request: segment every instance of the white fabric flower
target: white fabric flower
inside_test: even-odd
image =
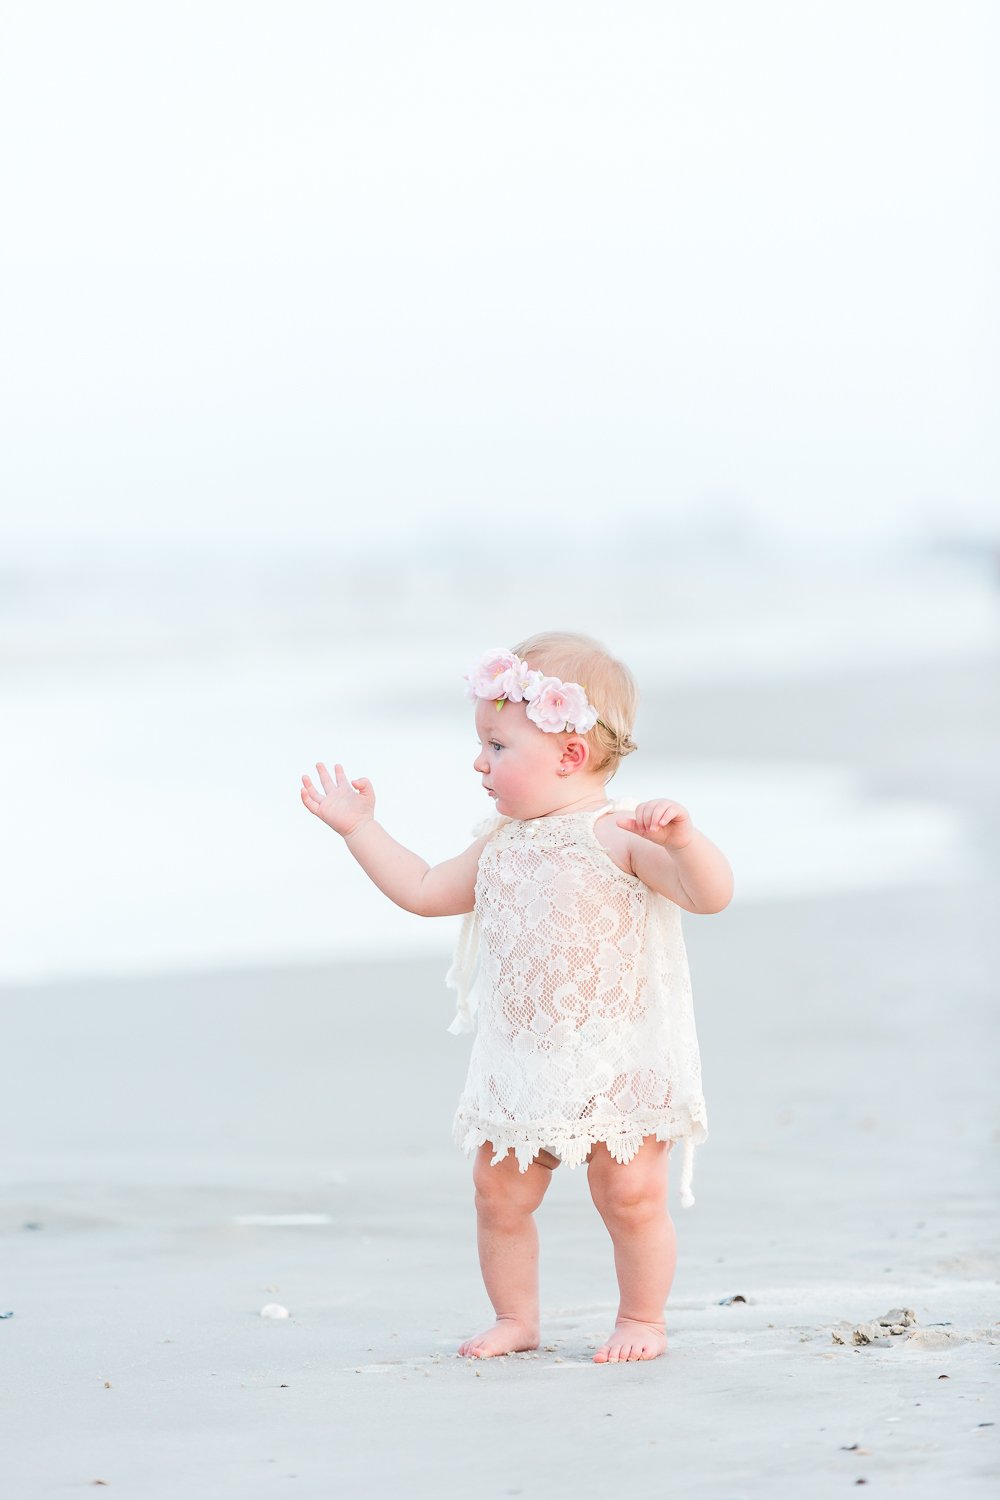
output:
[[[512,701],[518,702],[531,699],[537,690],[537,686],[543,679],[543,673],[532,668],[515,656],[514,663],[508,671],[505,678],[506,686],[506,696]]]

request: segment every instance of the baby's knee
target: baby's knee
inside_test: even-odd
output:
[[[516,1158],[511,1151],[497,1166],[492,1166],[493,1148],[488,1143],[477,1155],[473,1173],[477,1213],[494,1217],[521,1215],[538,1207],[551,1177],[551,1170],[533,1162],[524,1173],[519,1171]]]
[[[481,1223],[485,1222],[495,1225],[522,1220],[526,1212],[519,1195],[509,1191],[502,1185],[476,1187],[474,1200],[477,1217]]]
[[[589,1183],[593,1200],[602,1217],[638,1222],[660,1216],[666,1211],[668,1197],[665,1161],[643,1165],[619,1164],[608,1155],[597,1168],[592,1167],[589,1173]]]
[[[636,1184],[624,1183],[618,1184],[613,1181],[603,1184],[592,1193],[594,1201],[603,1217],[638,1223],[661,1215],[665,1212],[667,1204],[667,1194],[664,1186],[658,1183]]]

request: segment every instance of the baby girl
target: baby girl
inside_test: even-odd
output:
[[[397,905],[425,916],[465,914],[449,979],[459,997],[452,1033],[475,1032],[468,1073],[454,1120],[454,1140],[473,1160],[479,1263],[496,1322],[460,1345],[459,1354],[482,1358],[539,1347],[538,1228],[533,1220],[556,1167],[586,1164],[590,1193],[613,1242],[620,1301],[614,1329],[593,1357],[598,1363],[653,1359],[666,1348],[664,1313],[676,1263],[675,1234],[667,1203],[668,1157],[674,1141],[682,1141],[681,1202],[690,1205],[693,1148],[708,1131],[680,912],[717,913],[732,899],[733,877],[727,860],[674,799],[609,802],[606,789],[621,760],[637,748],[631,737],[639,695],[629,669],[588,636],[558,631],[485,653],[465,679],[474,703],[478,751],[472,766],[496,809],[464,852],[434,867],[395,841],[375,819],[372,783],[317,764],[322,792],[304,775],[301,796],[306,807],[337,831],[371,880]]]

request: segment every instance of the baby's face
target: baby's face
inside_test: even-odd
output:
[[[494,700],[479,699],[476,706],[475,721],[481,748],[473,767],[494,799],[499,813],[512,818],[523,819],[545,816],[558,803],[562,779],[558,774],[566,735],[543,731],[526,717],[526,704],[506,701],[498,711]]]

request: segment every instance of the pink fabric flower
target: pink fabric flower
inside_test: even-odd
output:
[[[531,695],[531,689],[544,678],[541,672],[530,668],[516,654],[498,647],[484,654],[466,676],[467,695],[471,698],[507,699],[518,703]]]
[[[526,712],[528,717],[541,729],[548,732],[559,732],[572,729],[579,733],[586,733],[597,721],[596,711],[589,705],[583,688],[577,683],[563,683],[559,678],[543,677],[534,687]]]
[[[576,683],[567,683],[531,668],[514,653],[503,648],[495,648],[483,654],[465,676],[468,697],[473,700],[483,698],[496,700],[499,707],[504,699],[515,702],[526,701],[526,714],[538,727],[547,732],[570,730],[585,734],[597,721],[597,712],[587,701],[584,688]]]
[[[508,696],[506,678],[515,665],[521,665],[515,654],[502,648],[496,648],[485,653],[474,665],[465,678],[468,685],[467,696],[472,699],[485,698],[500,698]]]

